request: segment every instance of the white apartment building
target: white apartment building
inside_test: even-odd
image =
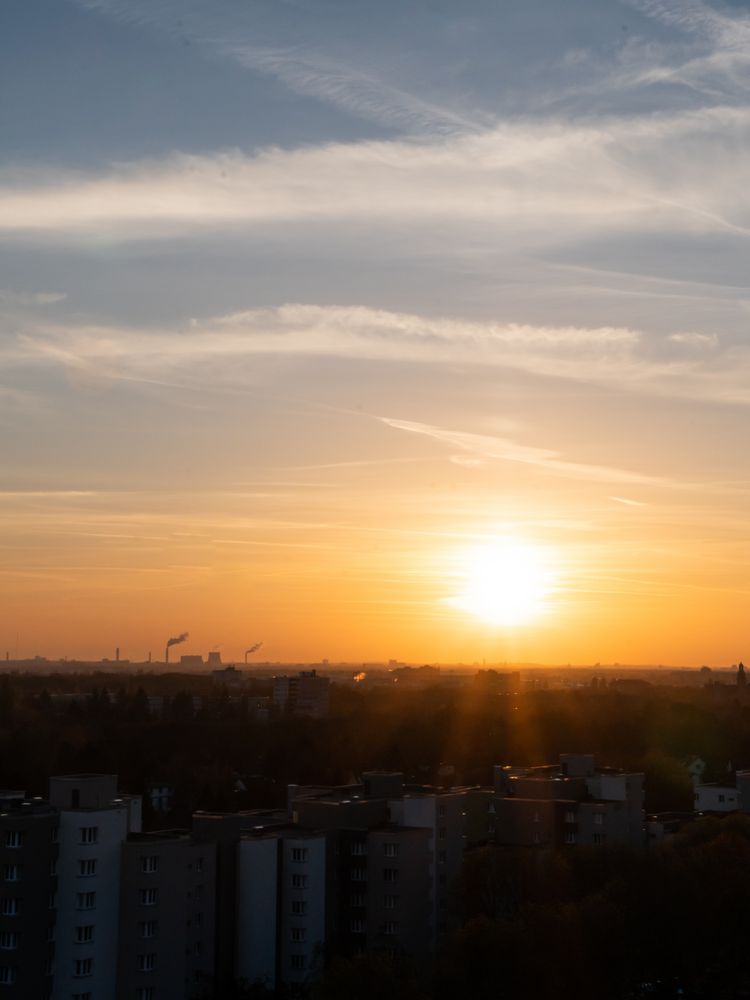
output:
[[[140,799],[117,797],[117,776],[84,774],[50,778],[50,804],[60,809],[57,906],[57,935],[53,1000],[111,1000],[115,996],[118,953],[118,918],[121,847],[129,832],[140,831]]]

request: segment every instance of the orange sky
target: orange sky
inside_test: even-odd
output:
[[[162,656],[165,638],[188,630],[185,654],[218,649],[230,660],[258,640],[269,660],[625,662],[723,665],[745,657],[750,541],[750,356],[748,310],[750,21],[737,6],[606,0],[382,4],[256,4],[99,0],[58,4],[15,4],[0,34],[0,60],[11,86],[0,107],[0,650],[19,656]],[[530,562],[522,557],[467,580],[477,548],[496,553],[498,540],[527,547],[551,567],[531,615],[495,608],[492,625],[471,610],[515,599]]]

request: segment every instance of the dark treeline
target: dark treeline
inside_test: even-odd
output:
[[[409,781],[436,782],[442,763],[455,767],[454,783],[489,784],[493,763],[533,764],[554,761],[561,751],[596,752],[600,763],[646,771],[647,810],[692,809],[692,790],[682,759],[695,753],[707,762],[706,780],[722,779],[728,768],[750,765],[750,704],[729,687],[719,691],[652,687],[633,694],[598,688],[530,692],[520,697],[488,697],[469,681],[462,687],[443,685],[417,691],[385,687],[365,689],[333,684],[330,716],[326,721],[272,717],[268,722],[255,721],[249,708],[253,697],[270,694],[270,681],[259,681],[248,691],[232,696],[203,676],[109,675],[4,675],[0,677],[0,786],[25,788],[30,794],[44,795],[49,774],[106,770],[120,774],[122,790],[143,793],[149,782],[170,783],[176,790],[175,811],[168,821],[187,825],[191,810],[265,807],[284,804],[287,783],[349,783],[369,767],[402,770]],[[163,699],[156,709],[148,700],[157,696]]]

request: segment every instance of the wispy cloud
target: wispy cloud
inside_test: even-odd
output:
[[[457,237],[470,225],[472,233],[495,237],[500,223],[525,246],[554,246],[593,233],[728,233],[745,236],[750,232],[750,196],[745,182],[748,164],[744,139],[750,126],[750,109],[716,108],[696,112],[579,124],[559,121],[508,123],[483,133],[438,141],[338,143],[292,150],[268,149],[250,157],[234,151],[208,156],[179,155],[160,161],[127,163],[98,174],[69,173],[40,176],[33,183],[17,172],[0,172],[0,231],[42,239],[93,238],[108,241],[170,238],[179,234],[219,231],[252,233],[257,224],[314,224],[325,221],[333,237],[335,224],[370,221],[376,231],[395,224],[450,226]]]
[[[398,430],[427,437],[453,448],[458,448],[480,458],[513,462],[537,467],[547,472],[568,478],[599,482],[665,486],[669,481],[659,477],[653,477],[630,471],[606,466],[572,462],[565,459],[557,451],[524,445],[507,438],[441,428],[433,425],[384,417],[377,417],[383,424]]]
[[[77,0],[81,6],[107,15],[127,24],[156,29],[181,39],[188,38],[208,51],[256,72],[272,76],[300,96],[316,98],[357,116],[397,129],[414,133],[447,134],[472,130],[487,124],[487,115],[473,120],[467,115],[427,100],[397,85],[383,76],[374,65],[365,67],[333,56],[310,41],[314,31],[301,32],[299,42],[283,44],[263,40],[269,36],[268,10],[265,17],[260,5],[222,5],[201,3],[194,0],[147,0]]]
[[[633,329],[612,327],[559,327],[465,321],[356,307],[291,304],[272,309],[246,311],[168,328],[145,328],[32,323],[0,345],[0,363],[7,367],[60,367],[97,379],[115,379],[175,387],[248,388],[264,377],[254,362],[263,357],[281,359],[348,358],[356,361],[403,362],[425,365],[460,365],[478,369],[504,369],[635,392],[749,405],[750,401],[750,350],[742,345],[723,345],[718,337],[692,333],[658,338]]]

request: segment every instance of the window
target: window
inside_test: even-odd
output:
[[[199,912],[195,914],[195,923],[196,927],[201,927],[203,924],[203,912]]]
[[[94,925],[80,925],[75,928],[75,939],[76,943],[90,943],[94,937]]]
[[[605,840],[605,834],[597,832],[593,834],[593,843],[596,845],[601,845]]]
[[[567,810],[565,814],[565,823],[576,823],[576,816],[575,811],[571,810]]]
[[[442,818],[446,817],[447,813],[447,808],[445,804],[439,805],[438,810],[438,817]]]
[[[384,880],[387,882],[394,882],[398,881],[399,875],[399,870],[391,868],[385,868],[383,871]]]
[[[79,959],[74,961],[74,976],[80,978],[91,976],[93,973],[93,959],[89,958]]]
[[[25,838],[25,832],[18,830],[8,830],[5,835],[5,847],[13,849],[22,848]]]
[[[366,845],[364,841],[356,841],[351,844],[350,849],[350,856],[364,856],[366,853]]]
[[[538,830],[533,831],[533,842],[536,846],[537,845],[541,843],[541,836]]]
[[[359,867],[351,870],[351,877],[352,881],[366,881],[366,869]]]
[[[303,971],[306,967],[306,956],[302,955],[292,955],[290,962],[291,969],[295,971]]]
[[[97,863],[97,859],[80,859],[78,862],[78,877],[91,877],[96,875]]]
[[[45,960],[43,968],[43,973],[45,977],[49,977],[53,976],[54,972],[54,962],[51,958]]]
[[[54,826],[51,831],[51,842],[55,844],[59,842],[59,826]]]
[[[366,906],[366,901],[364,893],[355,893],[350,896],[350,906],[354,908],[360,908]]]
[[[384,895],[384,909],[395,909],[397,905],[399,897],[397,895],[389,894]]]
[[[384,853],[386,857],[393,858],[397,857],[399,853],[399,844],[394,842],[385,842],[384,845]]]
[[[3,877],[5,881],[12,882],[20,881],[22,876],[22,866],[17,864],[6,864],[3,868]]]
[[[154,1000],[155,992],[153,987],[138,987],[136,990],[136,1000]]]
[[[90,910],[95,908],[96,904],[96,893],[93,892],[76,893],[76,908],[79,910]]]
[[[145,939],[152,938],[156,936],[158,925],[157,921],[153,920],[148,921],[139,922],[139,934],[140,938]]]
[[[307,886],[307,876],[300,874],[292,874],[292,889],[305,889]]]
[[[80,844],[87,845],[97,844],[98,840],[98,827],[84,827],[80,828]]]
[[[292,914],[296,916],[301,916],[307,913],[307,900],[292,900]]]
[[[16,897],[3,897],[0,901],[0,915],[7,917],[13,917],[18,915],[19,911],[19,899]]]
[[[57,894],[54,890],[49,893],[48,902],[48,909],[55,909],[57,905]]]
[[[355,918],[350,921],[350,932],[353,933],[360,934],[365,933],[366,928],[364,919],[359,918]]]
[[[72,1000],[92,1000],[92,994],[89,990],[89,992],[72,994]]]
[[[204,885],[197,885],[194,889],[194,899],[199,900],[203,898],[204,889]]]
[[[140,904],[144,906],[152,906],[158,904],[158,889],[154,888],[150,888],[148,889],[141,889],[139,895]]]
[[[541,820],[540,812],[539,811],[535,811],[533,815],[533,822],[538,824]]]
[[[446,827],[439,827],[438,832],[438,839],[444,842],[447,836],[447,831]]]
[[[438,864],[445,864],[447,861],[447,855],[446,851],[442,850],[438,852]]]
[[[141,857],[141,871],[144,873],[156,873],[159,869],[159,857],[152,855]]]
[[[138,972],[151,972],[155,970],[156,966],[156,953],[138,954],[137,962]]]
[[[594,824],[599,826],[604,824],[604,813],[594,813]]]
[[[51,860],[49,868],[49,874],[51,878],[57,876],[57,860]]]
[[[306,928],[294,927],[291,930],[291,939],[292,943],[304,943],[306,939]]]
[[[387,936],[395,936],[398,932],[398,924],[393,921],[386,921],[383,926],[383,933]]]
[[[303,863],[308,861],[308,855],[309,853],[307,848],[292,848],[292,861],[296,863]]]
[[[16,972],[15,968],[4,966],[0,966],[0,985],[13,985],[16,981]]]
[[[202,873],[204,869],[204,857],[200,857],[196,860],[195,869],[197,873]]]
[[[567,831],[565,834],[565,844],[572,845],[576,844],[576,836],[575,832],[571,831]]]
[[[18,946],[18,933],[11,931],[2,931],[0,934],[0,949],[5,950],[15,950]]]
[[[46,940],[50,943],[55,941],[56,935],[56,928],[55,924],[48,924],[46,932]]]
[[[721,804],[725,802],[725,797],[723,794],[719,794],[718,797],[718,802]]]

